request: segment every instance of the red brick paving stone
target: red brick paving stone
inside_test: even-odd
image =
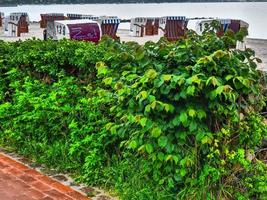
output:
[[[31,169],[23,171],[26,172],[24,173],[31,176],[35,176],[38,177],[43,175],[39,172],[35,170]]]
[[[67,196],[60,192],[54,189],[53,189],[49,191],[46,191],[45,194],[50,197],[54,198],[58,200],[59,199],[63,199],[67,197]]]
[[[3,169],[9,167],[7,164],[2,161],[0,161],[0,169]]]
[[[41,199],[39,200],[56,200],[50,197],[47,196]]]
[[[0,152],[0,200],[91,200],[80,193],[74,190],[69,187],[62,184],[53,179],[42,174],[6,156]],[[1,168],[2,165],[5,168]]]
[[[76,192],[71,192],[66,194],[72,197],[76,200],[88,200],[88,198],[82,195],[82,194],[75,191]]]
[[[46,191],[51,190],[51,187],[48,185],[39,181],[35,181],[37,182],[33,182],[31,185],[32,187],[37,188],[38,188],[38,190],[42,191]]]
[[[19,176],[23,174],[23,172],[22,171],[12,167],[8,167],[10,168],[5,169],[5,172],[9,173],[15,176]]]
[[[35,181],[36,179],[31,176],[24,174],[18,177],[20,178],[20,179],[29,184],[30,183]]]
[[[56,182],[52,184],[51,187],[52,187],[63,193],[73,192],[73,190],[71,188],[59,183],[60,182]]]
[[[56,181],[47,176],[43,175],[39,176],[38,175],[37,179],[42,182],[48,185],[51,185],[56,182]]]
[[[35,189],[31,188],[25,193],[25,195],[30,196],[36,199],[40,199],[46,196],[45,194]]]

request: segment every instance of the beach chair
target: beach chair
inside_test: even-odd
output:
[[[222,36],[227,30],[231,30],[235,33],[239,32],[241,28],[247,28],[249,27],[248,23],[247,23],[242,20],[236,19],[220,19],[221,27],[219,31],[217,33],[218,36]]]
[[[143,37],[145,34],[145,27],[147,20],[147,18],[143,17],[135,17],[137,18],[132,18],[131,20],[130,29],[131,35],[137,37]]]
[[[106,35],[114,39],[118,39],[118,36],[116,35],[118,28],[118,27],[120,23],[120,19],[116,18],[103,18],[105,19],[100,19],[100,20],[102,35]]]
[[[169,16],[161,18],[160,23],[160,27],[159,27],[163,32],[165,37],[170,41],[175,41],[179,39],[180,37],[184,36],[186,29],[186,17],[182,16]]]
[[[15,36],[20,37],[21,35],[21,33],[28,33],[29,31],[29,18],[27,13],[11,13],[9,17],[8,24],[8,31],[10,36]]]
[[[64,20],[65,20],[65,17],[63,13],[47,13],[45,14],[41,14],[40,28],[46,28],[47,26],[47,22],[49,21]]]
[[[0,27],[4,26],[3,25],[4,17],[4,13],[0,12]]]

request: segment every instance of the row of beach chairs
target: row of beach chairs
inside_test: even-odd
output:
[[[189,19],[184,16],[165,16],[167,17],[156,18],[158,17],[152,18],[139,17],[131,19],[130,31],[132,36],[140,37],[154,35],[158,35],[161,31],[161,35],[166,37],[170,41],[176,41],[181,37],[185,35],[186,30],[188,29],[188,25]],[[243,27],[248,29],[248,24],[242,20],[228,19],[216,19],[209,18],[211,19],[206,19],[198,20],[196,24],[196,30],[198,34],[202,34],[203,31],[206,24],[210,24],[214,20],[218,21],[221,25],[221,26],[217,33],[218,36],[221,36],[229,29],[236,33]]]
[[[132,36],[140,37],[156,35],[161,34],[159,35],[164,36],[170,41],[175,41],[184,36],[187,29],[189,19],[184,16],[168,16],[164,17],[137,17],[131,19],[130,30]],[[69,14],[68,13],[66,17],[63,13],[49,13],[45,14],[41,14],[41,18],[40,25],[41,28],[47,28],[47,23],[56,21],[69,19],[67,20],[87,19],[99,22],[101,29],[103,35],[108,35],[114,39],[118,38],[116,34],[120,23],[120,19],[115,16],[98,16],[79,14]],[[27,33],[29,30],[29,17],[27,13],[12,13],[4,19],[4,13],[0,13],[0,28],[5,20],[5,29],[8,30],[9,34],[13,36],[19,36],[23,33]],[[217,33],[218,36],[222,36],[226,30],[231,29],[235,34],[243,27],[248,28],[248,24],[242,20],[228,19],[202,19],[197,21],[196,27],[196,31],[199,35],[203,32],[205,25],[210,23],[214,20],[220,21],[221,27]]]

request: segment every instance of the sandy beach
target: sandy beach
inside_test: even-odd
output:
[[[267,72],[267,40],[263,39],[257,39],[247,38],[246,41],[246,47],[251,48],[255,50],[256,56],[262,60],[262,61],[263,62],[258,64],[258,69]],[[23,33],[20,37],[8,36],[4,35],[4,32],[3,27],[0,27],[0,40],[8,41],[12,42],[13,41],[30,39],[34,37],[38,39],[43,39],[43,29],[41,29],[39,23],[35,22],[36,23],[31,23],[29,27],[29,33]],[[159,35],[155,36],[135,37],[130,36],[129,34],[129,30],[123,29],[119,29],[117,33],[121,40],[126,42],[131,41],[135,41],[139,43],[139,44],[143,44],[149,41],[157,42],[158,41],[160,37]]]

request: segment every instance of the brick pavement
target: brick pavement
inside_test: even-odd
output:
[[[0,152],[0,200],[91,200],[80,193],[67,186],[64,185],[53,179],[14,160]]]

